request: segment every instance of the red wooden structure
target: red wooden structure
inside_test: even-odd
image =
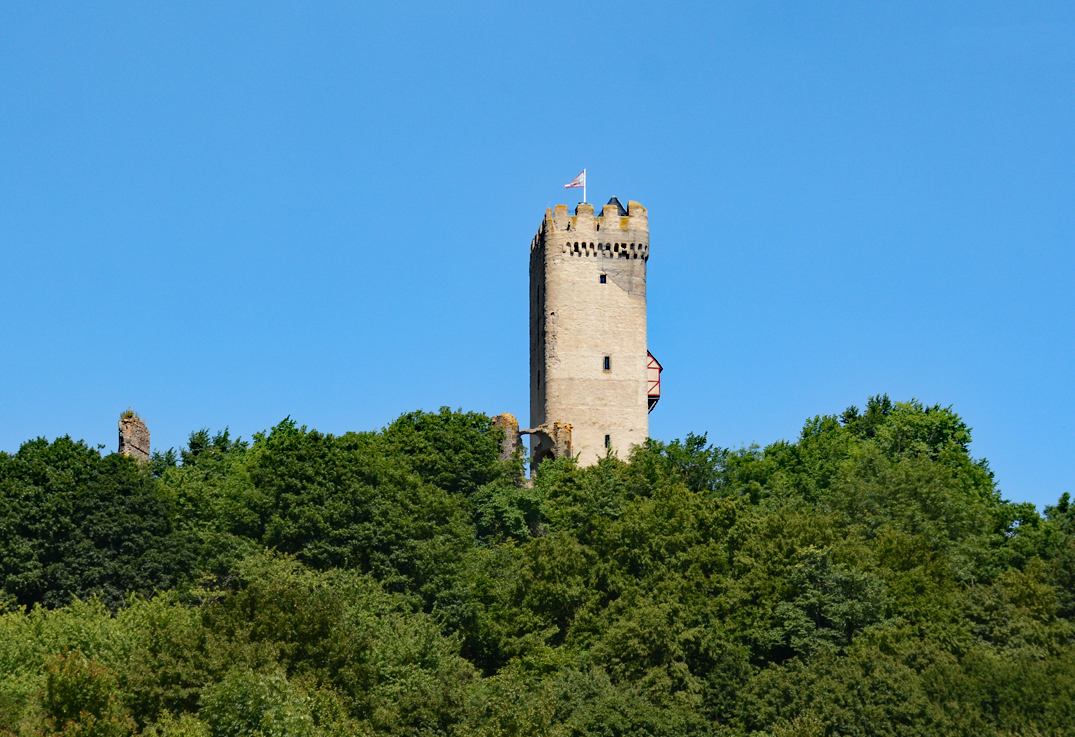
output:
[[[661,373],[663,369],[661,365],[653,355],[647,351],[648,357],[647,375],[648,379],[648,410],[651,411],[656,405],[660,398],[661,390]]]

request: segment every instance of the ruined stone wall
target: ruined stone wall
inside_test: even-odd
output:
[[[515,416],[509,413],[503,413],[493,418],[492,425],[503,430],[503,436],[500,443],[499,461],[511,460],[520,450],[521,438],[519,424]]]
[[[534,428],[530,428],[520,431],[531,436],[531,468],[536,469],[540,462],[548,458],[557,458],[574,455],[572,448],[572,424],[553,421]]]
[[[611,448],[622,457],[648,437],[646,286],[646,268],[649,252],[648,214],[638,202],[630,202],[625,216],[610,202],[596,218],[591,204],[579,204],[573,217],[564,205],[548,211],[531,249],[531,427],[557,422],[571,425],[572,451],[583,465],[591,465],[606,453],[605,436],[609,438]],[[539,449],[532,436],[532,456]],[[607,372],[604,366],[605,356],[611,361]]]
[[[151,452],[150,439],[150,433],[144,422],[135,414],[124,413],[119,420],[119,442],[118,453],[127,456],[134,458],[139,461],[149,461]]]

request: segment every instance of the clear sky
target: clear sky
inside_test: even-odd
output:
[[[1074,489],[1075,361],[1075,5],[1070,2],[408,3],[54,3],[9,1],[0,8],[0,448],[12,452],[27,438],[67,435],[115,449],[118,414],[130,405],[148,422],[156,449],[182,445],[201,426],[248,436],[286,417],[330,433],[380,428],[405,411],[443,406],[528,417],[528,246],[548,205],[577,203],[580,191],[561,186],[586,167],[590,202],[638,200],[650,210],[649,344],[665,367],[663,399],[651,416],[651,435],[666,441],[700,431],[722,447],[795,438],[808,416],[836,413],[877,393],[952,407],[973,427],[972,453],[989,459],[1005,498],[1043,505]]]

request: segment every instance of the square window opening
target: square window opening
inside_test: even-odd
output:
[[[605,274],[601,274],[599,278],[599,283],[603,284],[607,283],[607,275]]]

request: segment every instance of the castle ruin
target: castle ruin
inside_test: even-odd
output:
[[[145,423],[132,410],[128,410],[121,415],[119,422],[119,439],[118,454],[131,457],[140,462],[146,462],[150,460],[150,433]]]
[[[660,397],[660,365],[647,350],[646,267],[649,256],[648,213],[641,203],[630,201],[626,209],[614,196],[596,217],[592,204],[580,203],[572,216],[564,204],[548,210],[530,248],[530,428],[518,432],[531,435],[532,470],[546,459],[573,454],[581,466],[591,465],[611,451],[624,455],[648,437],[648,415]],[[514,434],[506,443],[516,442]]]

